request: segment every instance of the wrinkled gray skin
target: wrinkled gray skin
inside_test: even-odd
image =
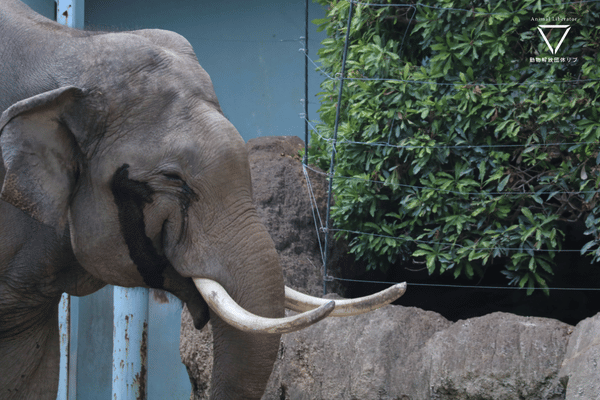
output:
[[[284,287],[281,267],[272,241],[252,206],[249,164],[243,140],[221,110],[208,75],[201,67],[188,41],[173,32],[150,30],[119,33],[86,32],[68,29],[38,15],[17,0],[0,0],[0,113],[0,143],[3,159],[0,168],[2,187],[0,206],[0,399],[55,399],[58,379],[59,348],[57,324],[57,306],[62,292],[80,296],[90,294],[107,284],[165,288],[187,303],[198,328],[208,321],[209,311],[189,277],[208,277],[222,284],[239,304],[262,317],[284,316]],[[214,399],[260,398],[272,369],[280,339],[279,335],[251,335],[232,329],[212,314],[215,355],[212,389]]]

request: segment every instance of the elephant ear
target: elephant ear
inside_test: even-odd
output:
[[[69,86],[43,93],[18,102],[6,110],[0,117],[0,146],[6,172],[0,195],[1,199],[19,208],[42,223],[55,227],[61,234],[66,224],[70,199],[74,189],[79,171],[80,152],[74,135],[65,123],[63,116],[84,94],[82,89]]]

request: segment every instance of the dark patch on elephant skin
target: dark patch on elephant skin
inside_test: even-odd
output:
[[[118,211],[118,216],[121,230],[128,248],[130,257],[136,265],[138,270],[144,281],[150,288],[163,288],[164,282],[163,272],[170,264],[167,258],[157,252],[150,238],[146,236],[143,209],[144,205],[153,202],[152,196],[154,192],[148,183],[133,180],[128,177],[129,164],[124,164],[114,174],[111,183],[111,188]]]

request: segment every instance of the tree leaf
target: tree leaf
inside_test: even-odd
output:
[[[497,191],[498,190],[499,192],[503,191],[506,185],[509,181],[510,177],[510,174],[508,174],[498,185]]]
[[[531,223],[535,224],[535,221],[533,215],[529,209],[525,207],[523,207],[521,208],[521,212]]]

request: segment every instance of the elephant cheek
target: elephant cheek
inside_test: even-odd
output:
[[[80,265],[93,276],[103,282],[110,284],[130,287],[137,286],[143,286],[144,282],[131,259],[125,242],[121,233],[116,214],[116,207],[108,202],[109,207],[98,199],[84,191],[73,199],[69,214],[69,225],[71,244],[75,256]]]
[[[94,277],[108,284],[131,287],[143,285],[143,281],[132,262],[127,253],[127,249],[120,235],[106,235],[100,230],[101,234],[94,235],[94,229],[88,229],[89,223],[82,224],[70,221],[71,239],[71,243],[75,257],[81,266]]]

